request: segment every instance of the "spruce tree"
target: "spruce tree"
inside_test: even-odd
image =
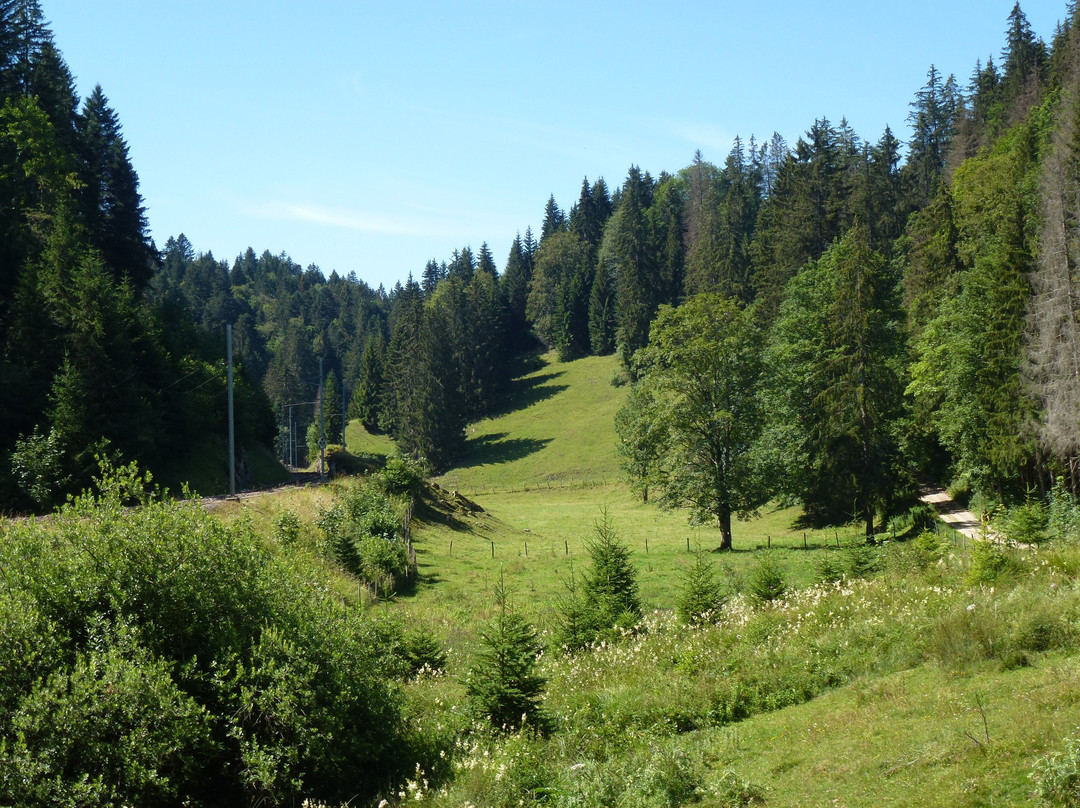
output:
[[[87,229],[101,253],[106,264],[118,278],[129,278],[138,289],[147,283],[153,271],[153,255],[148,238],[145,211],[138,188],[138,177],[128,157],[128,147],[122,135],[118,118],[98,84],[84,103],[78,122],[78,137],[81,165],[80,211]]]
[[[541,704],[546,681],[538,671],[538,656],[542,649],[534,628],[513,605],[510,592],[501,573],[494,592],[496,615],[480,632],[481,644],[467,679],[466,693],[476,713],[490,723],[495,730],[516,731],[525,725],[542,731],[546,723]]]
[[[636,570],[631,561],[632,554],[628,547],[620,540],[610,520],[608,512],[604,509],[600,520],[594,523],[593,535],[586,543],[590,563],[583,577],[582,592],[584,609],[594,637],[610,635],[620,629],[631,629],[641,616],[641,604]]]

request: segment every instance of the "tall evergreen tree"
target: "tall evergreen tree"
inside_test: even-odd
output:
[[[148,238],[145,211],[138,188],[138,178],[129,160],[127,144],[122,136],[118,118],[98,84],[85,102],[78,121],[78,135],[81,158],[81,177],[80,210],[86,227],[106,264],[118,278],[129,278],[139,288],[147,283],[154,269],[154,256]]]
[[[541,243],[554,234],[564,231],[567,227],[567,222],[565,214],[559,207],[553,193],[546,204],[540,239]]]
[[[517,235],[512,243],[503,273],[499,280],[500,290],[506,313],[508,338],[513,352],[521,350],[527,346],[531,338],[528,332],[527,303],[532,275],[532,267],[531,256],[527,254],[523,246],[521,236]]]
[[[369,432],[376,431],[379,427],[384,379],[385,354],[386,350],[384,339],[381,329],[377,329],[367,338],[362,355],[360,371],[350,404],[349,416],[358,419]]]
[[[616,340],[618,353],[625,367],[630,367],[633,353],[648,342],[648,328],[660,301],[660,284],[653,238],[647,213],[651,198],[651,186],[637,166],[632,166],[623,185],[619,207],[610,220],[606,229],[600,259],[609,262],[614,271],[616,291]]]
[[[866,229],[858,225],[789,283],[786,297],[773,328],[766,363],[772,370],[769,399],[771,428],[765,444],[778,454],[773,458],[787,492],[801,498],[809,513],[826,521],[855,517],[864,523],[868,539],[873,536],[875,516],[887,515],[903,479],[895,426],[902,413],[902,368],[901,312],[891,263],[871,249]]]

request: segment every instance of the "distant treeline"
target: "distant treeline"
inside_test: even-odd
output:
[[[500,271],[487,245],[461,248],[389,290],[273,255],[250,250],[230,263],[197,251],[183,234],[169,239],[160,254],[148,240],[144,213],[118,120],[99,87],[79,108],[70,77],[34,2],[0,2],[3,108],[3,226],[0,331],[6,350],[0,369],[0,453],[7,461],[4,501],[48,500],[34,481],[80,481],[102,437],[112,451],[154,466],[198,435],[220,431],[218,410],[205,400],[221,394],[221,376],[214,374],[225,324],[232,323],[250,397],[244,441],[281,439],[287,405],[316,400],[322,358],[328,441],[339,440],[343,395],[348,415],[392,435],[404,449],[444,469],[463,447],[465,424],[498,404],[514,354],[543,345],[565,358],[616,352],[630,376],[659,308],[706,292],[732,298],[768,333],[800,293],[800,278],[845,237],[855,240],[884,290],[882,326],[896,335],[895,379],[882,409],[904,466],[965,477],[973,487],[1008,497],[1066,471],[1072,484],[1080,442],[1080,393],[1075,296],[1077,163],[1076,12],[1071,6],[1049,45],[1036,37],[1018,4],[1008,17],[1001,55],[976,65],[966,86],[932,67],[906,113],[913,133],[906,150],[888,127],[875,141],[862,140],[847,123],[818,119],[793,146],[775,134],[765,142],[737,139],[721,166],[695,156],[689,167],[654,177],[632,165],[620,187],[586,179],[568,211],[549,197],[538,237],[529,228],[517,236]],[[293,407],[294,427],[304,433],[315,407]]]
[[[965,477],[973,487],[1009,497],[1064,470],[1073,480],[1080,437],[1080,389],[1067,367],[1080,364],[1074,301],[1076,162],[1076,14],[1071,7],[1049,46],[1036,37],[1018,4],[1008,17],[1002,54],[977,63],[966,86],[932,67],[906,113],[913,132],[907,150],[888,127],[874,142],[861,139],[845,121],[817,120],[792,147],[775,133],[766,143],[737,139],[721,166],[697,156],[679,172],[653,177],[632,165],[619,188],[586,179],[569,211],[548,199],[538,240],[529,228],[515,239],[500,273],[486,243],[475,253],[467,246],[388,291],[273,256],[249,251],[231,265],[194,252],[183,235],[168,242],[154,286],[164,300],[182,301],[198,322],[216,331],[230,321],[238,324],[243,356],[276,407],[314,397],[317,357],[322,356],[348,392],[351,414],[442,468],[461,450],[466,422],[492,406],[506,381],[507,358],[539,343],[565,358],[617,352],[629,373],[659,308],[707,292],[733,298],[767,332],[788,308],[811,305],[798,278],[812,268],[820,275],[838,262],[817,262],[848,235],[874,269],[881,328],[877,350],[889,345],[894,382],[879,406],[897,453],[890,462]],[[825,404],[802,401],[809,413]]]

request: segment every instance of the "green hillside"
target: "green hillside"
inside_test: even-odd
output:
[[[625,397],[626,387],[612,385],[620,370],[615,356],[587,357],[563,364],[551,353],[521,360],[502,404],[492,416],[468,426],[465,454],[438,482],[443,486],[469,495],[486,491],[516,491],[526,487],[587,485],[612,482],[619,476],[615,450],[614,416]]]

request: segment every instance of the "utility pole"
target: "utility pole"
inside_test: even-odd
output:
[[[325,396],[323,370],[323,359],[319,358],[319,400],[320,410],[319,414],[320,426],[320,439],[319,443],[320,451],[320,481],[325,483],[325,467],[326,463],[325,454],[326,443],[325,434]]]
[[[233,377],[232,342],[232,333],[231,324],[226,324],[227,351],[228,425],[229,482],[231,495],[235,496],[236,491],[235,476],[234,414]]]
[[[346,417],[347,408],[346,391],[344,373],[342,373],[342,396],[341,419],[341,443],[343,453],[346,449],[346,433],[347,415]]]

